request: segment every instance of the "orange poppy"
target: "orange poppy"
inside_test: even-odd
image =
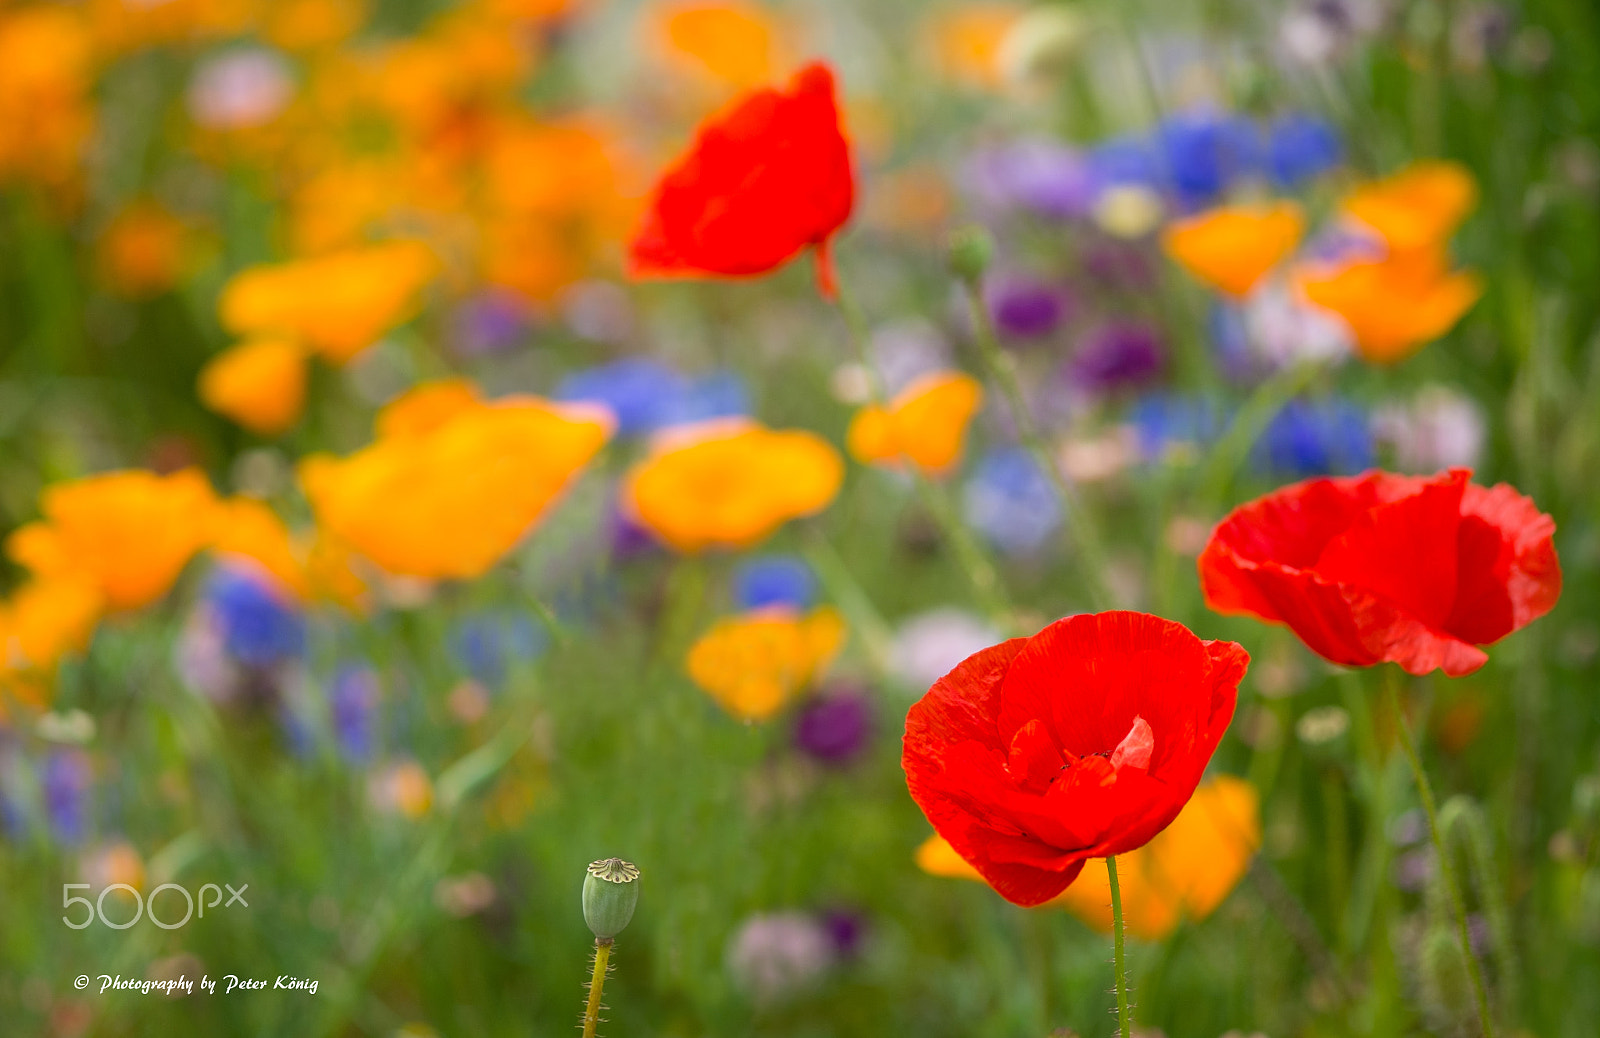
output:
[[[1172,222],[1164,232],[1162,241],[1165,251],[1197,279],[1229,295],[1242,298],[1294,250],[1304,232],[1304,218],[1298,205],[1284,200],[1267,205],[1225,206]]]
[[[769,609],[721,619],[691,647],[686,661],[689,676],[731,715],[744,721],[762,721],[774,715],[786,702],[809,685],[839,651],[845,638],[845,625],[835,609],[821,607],[804,616],[786,608]]]
[[[428,247],[417,241],[395,241],[312,258],[250,268],[234,276],[223,289],[218,306],[224,328],[237,335],[278,335],[299,339],[333,364],[343,364],[375,342],[383,334],[409,318],[416,308],[418,292],[438,273],[438,261]]]
[[[92,585],[112,610],[133,610],[159,599],[169,590],[186,564],[210,539],[216,501],[209,483],[199,470],[188,469],[166,476],[138,469],[112,472],[50,486],[40,496],[43,518],[13,531],[5,546],[11,557],[39,577],[84,579]]]
[[[675,63],[735,87],[748,88],[767,82],[775,74],[775,25],[763,7],[740,0],[723,0],[719,2],[688,1],[669,4],[655,14],[653,20],[659,48]]]
[[[248,341],[232,347],[211,359],[201,370],[198,380],[198,390],[201,401],[208,408],[263,436],[274,436],[292,427],[299,418],[304,405],[306,389],[306,361],[304,349],[291,339],[264,338]]]
[[[843,479],[843,464],[836,450],[818,435],[802,430],[772,430],[746,420],[712,422],[682,430],[658,440],[650,455],[632,469],[625,480],[624,497],[638,521],[668,545],[681,552],[695,552],[710,547],[746,548],[760,542],[787,520],[816,513],[831,503]]]
[[[1309,301],[1341,316],[1350,327],[1360,355],[1375,363],[1396,363],[1450,330],[1482,294],[1482,280],[1474,271],[1450,271],[1444,248],[1436,246],[1397,252],[1384,259],[1354,262],[1331,270],[1307,266],[1296,274],[1297,285]]]
[[[1433,160],[1413,163],[1392,176],[1363,185],[1346,197],[1341,207],[1346,214],[1378,234],[1393,250],[1407,250],[1438,245],[1447,240],[1476,203],[1477,189],[1472,175],[1458,163]]]
[[[933,475],[945,474],[957,464],[963,451],[967,427],[982,402],[982,387],[974,378],[958,372],[937,372],[922,376],[895,396],[886,406],[873,404],[861,409],[850,424],[846,442],[852,456],[864,463],[899,467],[908,462]]]
[[[335,538],[391,574],[431,579],[470,578],[484,574],[520,541],[607,440],[613,427],[608,415],[591,408],[555,404],[532,397],[510,397],[466,407],[426,430],[386,437],[343,459],[319,454],[302,461],[300,479],[320,525]]]

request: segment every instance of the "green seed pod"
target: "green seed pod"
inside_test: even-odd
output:
[[[638,900],[640,870],[634,865],[619,858],[597,860],[588,866],[583,888],[582,899],[585,921],[598,940],[609,942],[629,924]]]
[[[981,226],[971,225],[954,231],[949,238],[947,258],[950,268],[962,281],[975,282],[981,278],[992,261],[994,249],[994,241],[988,231]]]

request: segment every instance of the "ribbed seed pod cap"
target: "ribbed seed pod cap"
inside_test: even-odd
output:
[[[627,926],[633,915],[638,899],[640,871],[635,865],[619,858],[609,858],[593,862],[588,866],[583,888],[582,899],[585,921],[598,940],[611,940]]]

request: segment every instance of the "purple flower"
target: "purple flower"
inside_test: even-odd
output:
[[[1422,890],[1432,878],[1436,869],[1435,853],[1431,847],[1425,847],[1420,849],[1408,851],[1397,856],[1392,865],[1393,884],[1402,891],[1415,892]]]
[[[862,912],[846,907],[837,907],[821,913],[821,923],[833,943],[835,954],[841,959],[852,959],[859,953],[867,932],[867,922]]]
[[[51,830],[57,840],[66,845],[80,844],[87,835],[89,808],[88,795],[92,780],[92,768],[86,755],[77,750],[59,750],[50,754],[43,763],[40,781],[45,813]]]
[[[1061,289],[1024,274],[1012,273],[991,276],[984,285],[984,298],[996,327],[1002,335],[1017,339],[1038,338],[1052,334],[1069,315],[1070,301]]]
[[[659,547],[659,543],[646,527],[636,522],[618,503],[613,502],[609,509],[608,523],[612,553],[619,559],[633,558],[654,551]]]
[[[1093,239],[1088,243],[1083,255],[1084,268],[1092,278],[1112,288],[1125,291],[1146,290],[1153,286],[1158,268],[1149,249],[1124,241],[1101,237]]]
[[[980,202],[997,210],[1025,209],[1042,216],[1059,219],[1079,217],[1087,214],[1092,203],[1093,183],[1088,165],[1075,150],[1059,142],[1034,137],[985,149],[973,155],[966,165],[963,178],[966,187]]]
[[[795,721],[794,742],[800,750],[822,763],[837,766],[847,764],[864,750],[871,738],[874,722],[871,700],[860,691],[850,687],[826,692],[810,700],[799,712]]]
[[[362,763],[372,758],[376,739],[376,716],[380,690],[376,673],[366,666],[346,665],[337,673],[330,691],[330,708],[334,733],[341,754],[352,763]]]
[[[462,304],[453,315],[452,341],[458,353],[468,356],[479,356],[502,352],[516,345],[530,325],[529,305],[517,295],[505,289],[488,289]]]
[[[1073,384],[1085,390],[1100,392],[1143,386],[1158,380],[1165,370],[1166,358],[1164,346],[1156,331],[1146,324],[1116,321],[1102,326],[1086,337],[1069,363],[1069,377]]]

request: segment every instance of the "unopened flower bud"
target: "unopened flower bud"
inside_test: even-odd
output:
[[[640,870],[634,865],[619,858],[597,860],[588,866],[583,888],[582,899],[585,921],[598,940],[610,941],[627,926],[632,917],[638,900]]]
[[[953,272],[964,281],[975,281],[981,278],[991,263],[994,251],[993,238],[985,228],[975,225],[970,225],[952,232],[948,245],[948,262]]]

